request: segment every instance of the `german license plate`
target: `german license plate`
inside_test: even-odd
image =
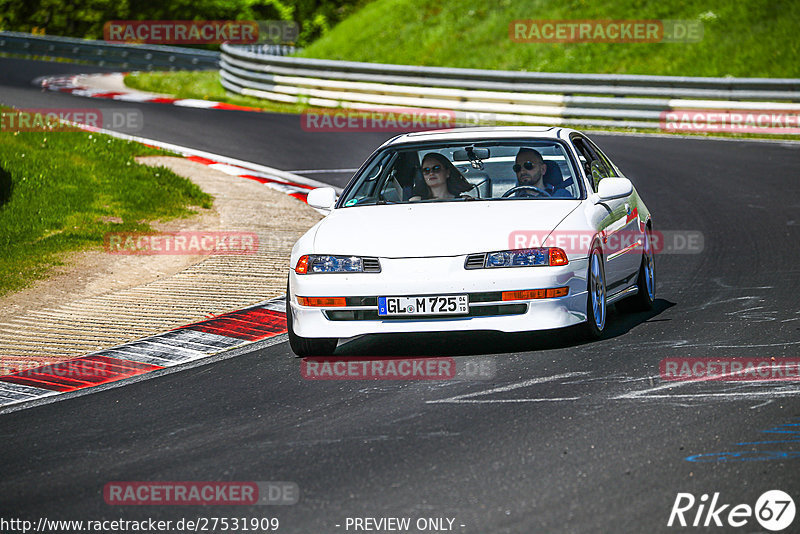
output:
[[[455,315],[468,313],[468,295],[448,295],[443,296],[395,297],[378,297],[378,316],[401,315]]]

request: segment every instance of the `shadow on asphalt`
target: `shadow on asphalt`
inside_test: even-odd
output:
[[[585,339],[580,325],[555,330],[508,334],[492,331],[427,333],[415,334],[386,334],[362,336],[339,346],[334,356],[462,356],[527,352],[531,351],[560,349],[580,346],[597,342]],[[624,335],[639,325],[653,320],[664,311],[676,304],[663,299],[656,299],[653,309],[647,312],[623,313],[610,306],[607,326],[602,340],[612,339]]]

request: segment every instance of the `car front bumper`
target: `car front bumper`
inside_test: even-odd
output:
[[[294,332],[300,336],[310,338],[347,338],[365,334],[386,333],[493,330],[503,332],[515,332],[553,329],[585,322],[586,316],[588,259],[583,258],[559,267],[522,267],[466,270],[463,256],[456,257],[381,259],[381,273],[334,273],[298,275],[290,270],[290,292],[288,313],[292,313]],[[456,295],[470,294],[470,316],[409,317],[395,318],[377,317],[376,297],[387,296]],[[499,292],[546,288],[569,287],[568,295],[559,298],[509,301],[500,300]],[[313,307],[299,305],[297,295],[308,297],[350,297],[347,307]],[[341,319],[342,311],[358,312],[350,315],[370,318]],[[350,305],[359,301],[368,301],[370,305]],[[496,300],[485,300],[493,294],[497,295]]]

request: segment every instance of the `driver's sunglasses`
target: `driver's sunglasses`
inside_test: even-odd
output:
[[[439,172],[442,168],[442,166],[437,164],[432,167],[426,167],[422,169],[423,174],[428,174],[432,172]]]
[[[534,166],[534,163],[530,161],[525,161],[522,165],[518,164],[514,164],[513,167],[513,171],[518,174],[524,165],[524,168],[528,170],[532,170]]]

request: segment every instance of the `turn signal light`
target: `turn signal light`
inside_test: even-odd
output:
[[[567,265],[569,262],[567,255],[563,249],[554,247],[549,249],[549,266],[558,266]]]
[[[306,297],[298,296],[297,298],[300,305],[316,307],[346,307],[346,299],[343,297]]]
[[[306,254],[299,259],[294,271],[298,274],[307,274],[308,270],[308,264],[309,258]]]
[[[559,287],[561,288],[539,289],[535,289],[515,291],[507,291],[502,293],[502,301],[526,300],[565,297],[568,293],[568,287]]]

